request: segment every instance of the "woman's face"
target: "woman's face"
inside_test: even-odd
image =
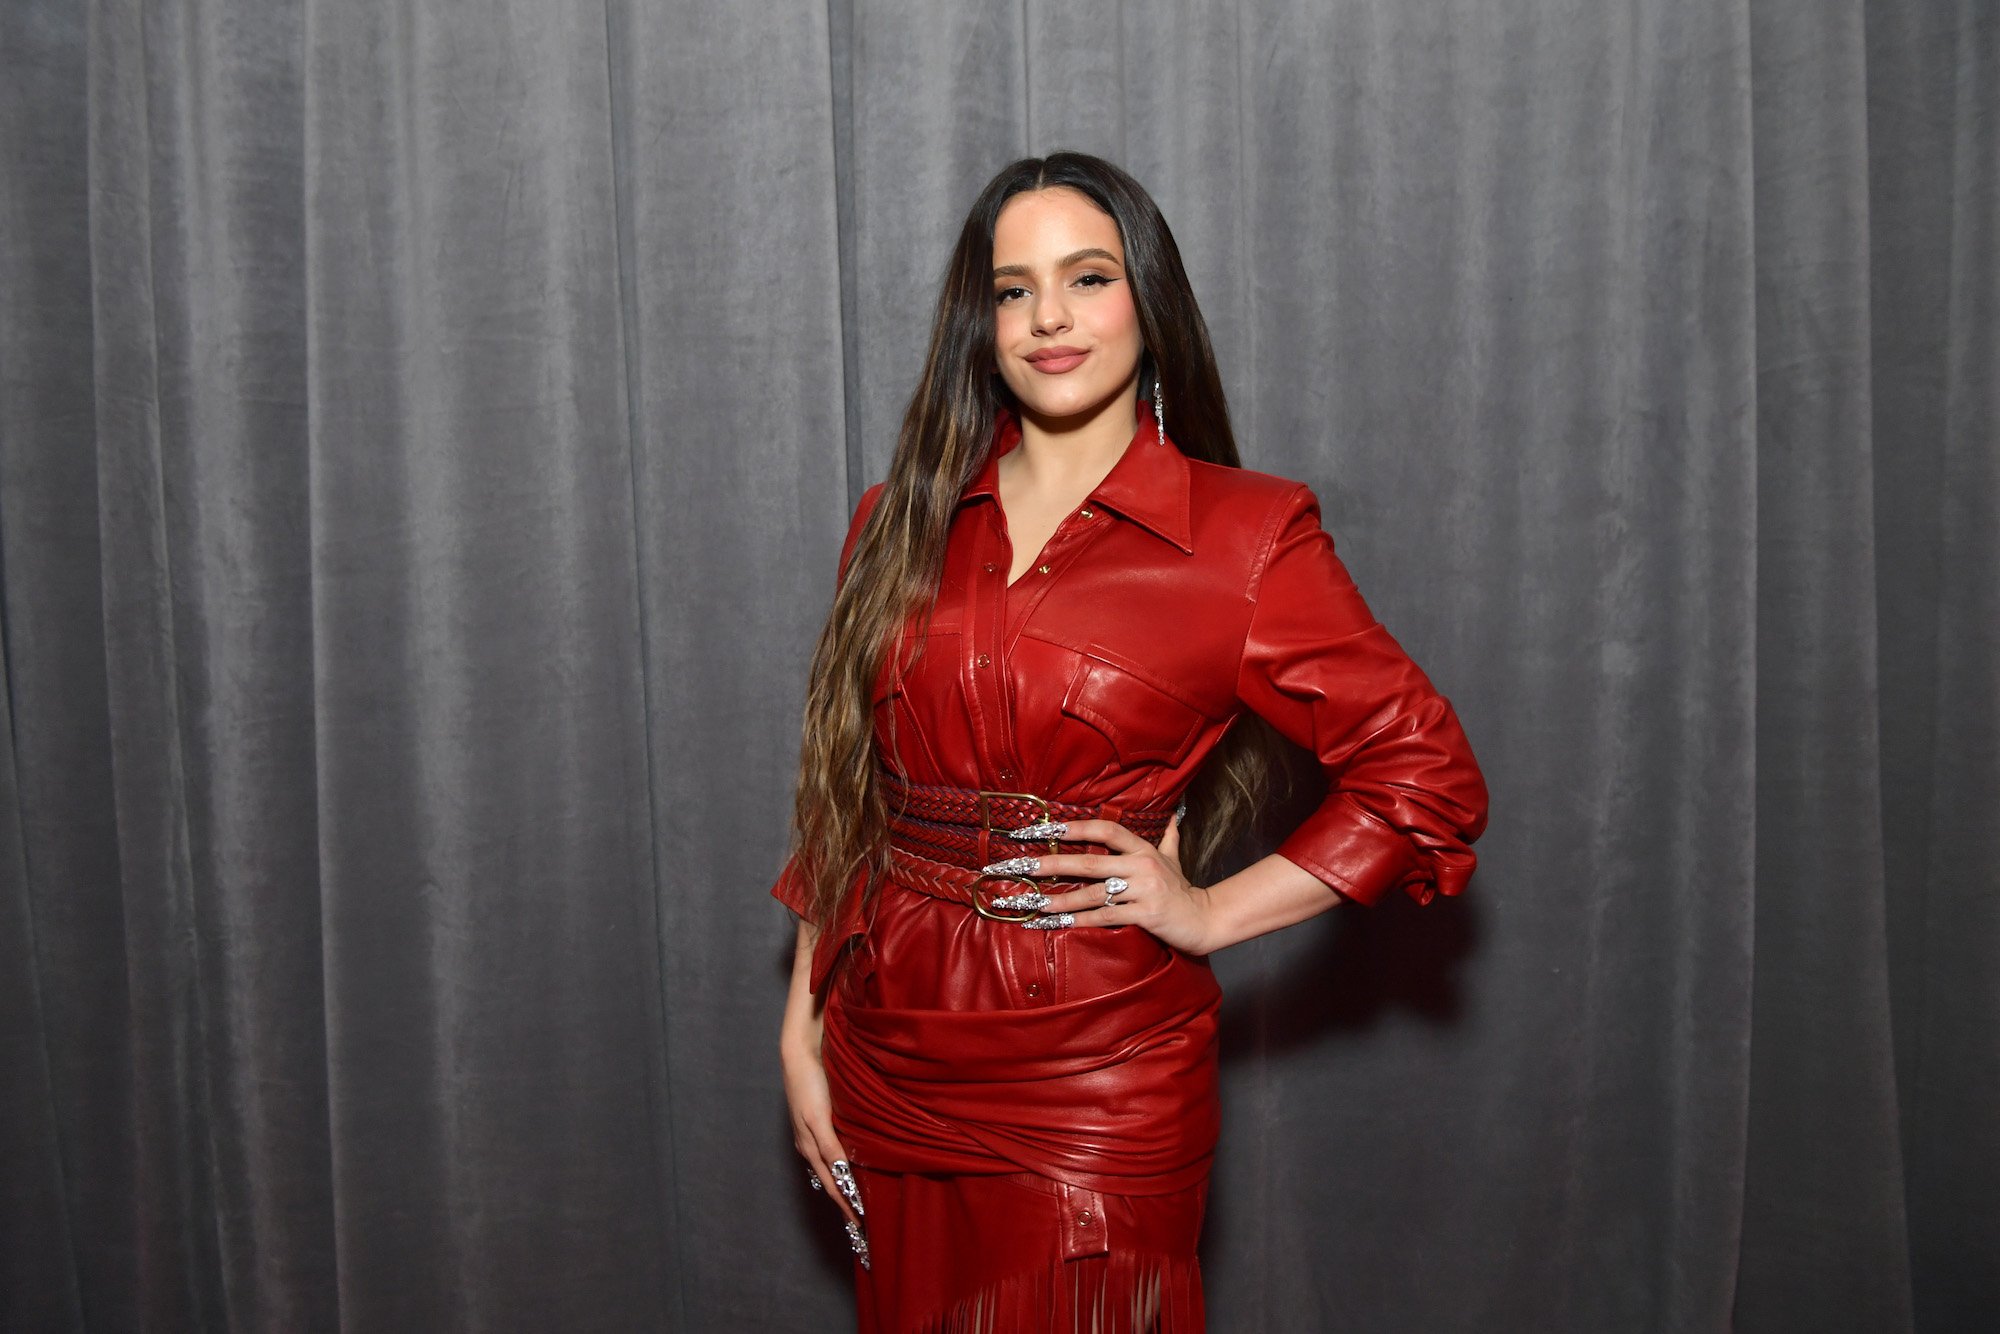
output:
[[[1019,193],[1005,202],[996,220],[994,244],[997,370],[1027,411],[1053,420],[1091,414],[1124,391],[1134,392],[1143,341],[1118,229],[1113,219],[1082,193],[1066,186]]]

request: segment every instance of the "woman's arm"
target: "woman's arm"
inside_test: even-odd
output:
[[[780,1036],[780,1050],[785,1090],[797,1149],[825,1190],[851,1222],[859,1226],[860,1220],[839,1191],[831,1188],[838,1175],[833,1166],[837,1161],[845,1169],[846,1154],[837,1137],[832,1121],[830,1092],[821,1059],[822,1011],[810,988],[811,961],[817,938],[817,930],[801,917],[797,925],[793,965]]]
[[[1306,920],[1341,904],[1345,900],[1320,878],[1275,852],[1200,892],[1201,910],[1195,945],[1189,952],[1206,954]]]
[[[1324,799],[1274,851],[1345,897],[1370,906],[1394,889],[1421,903],[1462,891],[1477,861],[1469,846],[1485,829],[1489,793],[1453,706],[1373,615],[1335,551],[1312,490],[1302,485],[1287,497],[1257,584],[1237,681],[1238,700],[1316,757],[1329,786]]]
[[[1026,926],[1140,926],[1169,945],[1192,954],[1205,954],[1313,917],[1339,904],[1343,897],[1315,875],[1276,853],[1209,887],[1194,886],[1184,877],[1179,860],[1179,819],[1174,820],[1157,847],[1121,824],[1105,820],[1069,820],[1063,838],[1101,843],[1112,851],[1101,854],[1052,854],[1039,856],[1031,875],[1102,879],[1115,874],[1128,882],[1115,903],[1106,903],[1103,889],[1094,886],[1048,896],[1044,917]]]
[[[815,927],[803,918],[796,918],[796,925],[793,963],[781,1031],[781,1055],[788,1059],[795,1055],[807,1055],[817,1062],[822,1028],[820,1007],[809,986],[810,964],[818,933]]]
[[[1485,828],[1489,794],[1453,707],[1372,614],[1337,555],[1310,488],[1300,485],[1286,496],[1268,528],[1274,537],[1258,572],[1237,678],[1237,698],[1289,740],[1314,753],[1328,782],[1327,795],[1270,856],[1207,889],[1190,885],[1179,868],[1177,821],[1157,849],[1113,821],[1072,821],[1063,838],[1106,845],[1110,853],[1041,856],[1030,875],[1125,879],[1130,886],[1108,905],[1099,886],[1050,896],[1032,927],[1141,925],[1171,946],[1203,954],[1314,916],[1344,899],[1371,905],[1398,887],[1420,902],[1461,892],[1476,862],[1469,846]]]

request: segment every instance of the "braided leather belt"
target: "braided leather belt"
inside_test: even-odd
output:
[[[891,867],[898,884],[972,907],[983,918],[1012,922],[1031,920],[1039,914],[994,909],[982,895],[1002,897],[1025,890],[1059,891],[1090,881],[984,874],[979,868],[1005,858],[1063,851],[1059,840],[1018,840],[997,832],[1045,821],[1101,819],[1117,822],[1157,845],[1172,819],[1172,807],[1128,809],[1109,803],[1085,804],[1064,802],[1031,794],[913,783],[879,766],[877,772],[889,813]],[[1102,844],[1070,839],[1077,852],[1104,848]]]

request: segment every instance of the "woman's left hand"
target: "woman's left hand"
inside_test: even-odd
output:
[[[1157,847],[1115,821],[1091,819],[1067,821],[1065,841],[1099,843],[1114,851],[1105,854],[1063,853],[1038,855],[1032,876],[1096,880],[1100,883],[1050,895],[1042,911],[1044,922],[1069,913],[1074,927],[1140,926],[1170,946],[1192,954],[1208,953],[1211,909],[1208,889],[1192,885],[1182,871],[1178,856],[1180,819],[1174,818]],[[1104,881],[1113,876],[1124,878],[1127,887],[1108,903]]]

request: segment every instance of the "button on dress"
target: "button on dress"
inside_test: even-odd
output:
[[[877,763],[914,783],[1014,792],[1133,810],[1173,805],[1231,727],[1250,711],[1317,757],[1329,780],[1326,798],[1275,850],[1347,898],[1369,905],[1396,889],[1420,903],[1464,889],[1488,809],[1485,783],[1452,706],[1373,616],[1336,554],[1309,486],[1274,475],[1192,459],[1159,435],[1143,400],[1133,436],[1113,469],[1061,523],[1018,580],[998,487],[998,460],[1021,442],[1018,417],[1000,408],[982,467],[957,503],[934,607],[905,626],[878,671],[872,693]],[[827,998],[824,1047],[836,1123],[860,1181],[873,1265],[854,1271],[862,1330],[1203,1329],[1197,1246],[1216,1131],[1214,983],[1206,961],[1179,953],[1137,927],[1032,931],[980,916],[962,904],[889,886],[822,933],[811,980]],[[1159,1001],[1141,1074],[1140,1043],[1110,1039],[1100,1061],[1068,1064],[1038,1087],[1031,1072],[978,1084],[1013,1057],[1010,1034],[1077,1033],[1097,1012],[1125,1015],[1142,993]],[[883,488],[864,492],[840,554],[840,578]],[[807,900],[789,860],[771,892],[801,914]],[[870,1042],[883,1034],[923,1034],[907,1052]],[[989,1107],[964,1088],[1006,1089]],[[1001,838],[996,859],[1022,849]]]

